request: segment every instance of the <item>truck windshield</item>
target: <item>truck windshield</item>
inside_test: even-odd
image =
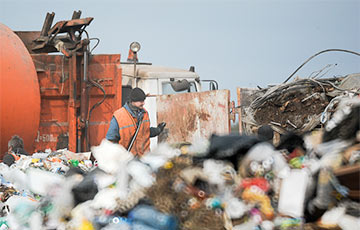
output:
[[[178,92],[174,91],[170,83],[171,82],[163,82],[162,85],[162,93],[163,95],[170,94],[186,93],[189,92],[197,92],[197,88],[196,87],[195,82],[191,82],[190,80],[190,86],[189,90],[180,91]]]

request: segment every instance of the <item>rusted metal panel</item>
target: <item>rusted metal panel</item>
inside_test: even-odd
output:
[[[40,121],[40,125],[34,146],[36,150],[44,150],[48,148],[54,150],[59,146],[67,148],[75,152],[79,143],[77,139],[83,134],[78,131],[80,116],[79,109],[80,103],[81,89],[80,85],[81,76],[79,68],[80,63],[77,57],[67,58],[61,55],[36,54],[32,56],[34,62],[38,64],[37,75],[40,88],[41,102]],[[121,77],[120,54],[115,55],[95,55],[91,57],[88,70],[90,79],[100,85],[104,90],[106,94],[106,99],[98,106],[93,109],[89,115],[89,141],[91,146],[100,144],[101,140],[105,137],[113,112],[121,106]],[[89,83],[89,110],[104,98],[104,93],[98,88]],[[87,149],[83,145],[81,149]]]
[[[34,44],[34,42],[32,42],[40,36],[40,31],[15,31],[15,33],[22,41],[26,47],[30,54],[31,53],[35,53],[32,51],[32,47]],[[56,51],[55,47],[54,50],[55,51]]]
[[[229,110],[230,90],[217,90],[215,91],[211,91],[196,93],[188,93],[157,96],[157,119],[158,123],[163,122],[167,123],[165,130],[159,137],[159,142],[165,141],[171,144],[182,142],[191,142],[200,137],[203,138],[209,138],[213,133],[220,134],[228,134],[230,131]]]
[[[101,85],[105,91],[106,97],[103,103],[92,110],[89,116],[89,141],[91,146],[98,145],[102,142],[100,141],[105,137],[114,111],[121,107],[122,96],[121,98],[122,90],[122,70],[120,64],[120,54],[112,55],[95,55],[91,60],[89,66],[89,78]],[[103,92],[97,87],[93,86],[90,90],[90,103],[89,108],[91,108],[102,100],[104,96]]]
[[[64,21],[60,21],[55,24],[49,31],[48,34],[54,34],[68,32],[73,32],[73,30],[78,30],[81,28],[90,24],[94,18],[92,17],[86,17],[88,18],[76,19]]]

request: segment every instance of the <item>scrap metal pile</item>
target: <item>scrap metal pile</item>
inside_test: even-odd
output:
[[[141,158],[136,158],[121,146],[105,140],[98,146],[92,147],[91,152],[97,161],[91,162],[85,153],[72,153],[66,150],[44,153],[36,153],[31,156],[23,156],[9,167],[1,162],[0,167],[1,181],[0,190],[1,206],[0,229],[74,229],[89,230],[93,229],[190,230],[212,229],[216,230],[269,229],[360,229],[360,196],[359,192],[360,176],[360,97],[351,98],[340,100],[330,117],[324,124],[324,128],[313,130],[305,135],[301,135],[290,132],[282,135],[280,143],[275,146],[270,142],[253,135],[239,135],[213,136],[207,140],[196,140],[190,145],[171,146],[163,144]]]
[[[271,125],[273,129],[282,134],[288,131],[296,131],[302,133],[313,130],[316,127],[323,124],[329,119],[329,115],[334,112],[334,106],[342,98],[347,98],[359,94],[360,84],[360,74],[352,74],[345,77],[332,78],[328,79],[318,79],[312,78],[298,79],[292,82],[282,84],[259,90],[256,94],[258,96],[244,109],[243,120],[246,133],[254,133],[257,128],[263,125]]]

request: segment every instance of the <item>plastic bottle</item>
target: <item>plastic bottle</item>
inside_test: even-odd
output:
[[[141,222],[134,222],[131,227],[131,230],[158,230],[158,229],[151,226],[149,226]]]
[[[71,158],[70,163],[73,167],[78,167],[79,163],[79,161],[77,160],[72,159]]]
[[[151,206],[145,205],[139,205],[133,209],[129,214],[129,218],[132,222],[133,224],[132,229],[136,229],[133,227],[136,226],[136,223],[142,223],[145,225],[155,229],[162,230],[176,230],[177,228],[177,222],[176,218],[170,215],[167,215],[160,212],[156,210]],[[141,229],[141,228],[135,228],[137,229]]]

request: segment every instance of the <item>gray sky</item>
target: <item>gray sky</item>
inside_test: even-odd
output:
[[[282,82],[309,57],[322,50],[332,48],[345,49],[360,52],[360,0],[215,0],[82,0],[78,1],[70,0],[0,0],[0,22],[15,30],[41,30],[47,12],[55,12],[54,22],[71,19],[74,10],[82,10],[82,17],[94,17],[93,21],[87,29],[91,37],[99,37],[101,41],[94,54],[118,53],[122,54],[122,61],[126,60],[130,42],[135,41],[141,42],[140,61],[151,62],[156,65],[168,66],[188,69],[192,64],[203,79],[213,79],[219,82],[219,89],[230,89],[232,99],[236,99],[236,86],[253,87]],[[336,64],[325,76],[329,77],[360,72],[360,57],[351,54],[339,52],[330,52],[319,55],[301,69],[295,76],[307,77],[313,72],[321,69],[328,64]]]

